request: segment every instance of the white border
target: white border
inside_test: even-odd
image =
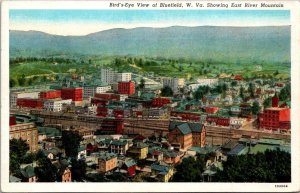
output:
[[[105,192],[193,192],[210,191],[215,192],[219,191],[234,192],[252,192],[256,191],[265,192],[283,192],[300,191],[300,181],[299,170],[300,166],[299,162],[300,158],[299,151],[300,144],[298,139],[300,126],[299,118],[300,106],[300,91],[299,87],[300,79],[300,1],[254,1],[257,3],[265,2],[266,3],[282,3],[286,6],[283,8],[268,8],[265,10],[290,10],[291,20],[292,25],[291,29],[292,33],[291,44],[291,59],[292,65],[291,69],[292,83],[292,108],[291,112],[292,126],[292,143],[291,147],[292,155],[292,183],[283,183],[288,185],[288,188],[275,188],[279,183],[9,183],[8,151],[9,135],[9,84],[9,58],[8,54],[9,48],[9,40],[8,13],[10,8],[19,9],[95,9],[125,9],[129,8],[108,8],[109,2],[124,2],[124,0],[117,1],[89,1],[91,2],[82,1],[7,1],[2,2],[1,11],[1,129],[1,191],[8,192],[51,192],[55,191],[64,192],[74,192],[83,190],[86,192],[94,192],[96,191]],[[157,2],[173,3],[180,2],[189,2],[187,1],[146,1],[150,3]],[[217,1],[220,3],[229,3],[238,1]],[[183,9],[181,8],[155,8],[158,9]],[[246,8],[232,8],[235,10],[250,9]],[[128,1],[126,2],[133,3],[142,1]],[[209,1],[199,1],[206,4]],[[185,9],[200,9],[195,7]],[[244,2],[250,1],[239,1],[239,3]],[[203,9],[211,9],[209,8],[200,8]],[[259,8],[250,8],[253,9],[261,9]]]

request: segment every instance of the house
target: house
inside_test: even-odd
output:
[[[37,182],[37,178],[35,173],[34,171],[34,167],[33,167],[30,165],[27,166],[20,171],[22,176],[22,182]]]
[[[86,158],[87,152],[86,147],[85,146],[81,146],[78,148],[78,152],[77,159],[82,159]]]
[[[72,176],[71,171],[69,167],[69,162],[65,159],[61,159],[63,160],[60,160],[53,162],[53,165],[56,167],[57,171],[56,178],[57,176],[57,181],[60,182],[71,182],[72,180]]]
[[[117,167],[117,154],[113,153],[101,152],[98,157],[98,166],[97,170],[104,173],[114,169]]]
[[[163,160],[163,152],[161,150],[153,148],[150,148],[148,153],[147,158],[150,160],[160,161]]]
[[[21,182],[21,179],[15,176],[11,175],[9,177],[9,182],[14,182],[12,183],[17,182]]]
[[[170,166],[158,164],[152,164],[151,167],[151,176],[161,182],[168,182],[171,177],[172,177],[174,172],[172,167]]]
[[[110,152],[123,155],[124,153],[125,155],[129,147],[129,144],[127,140],[113,140],[110,144]]]
[[[137,165],[135,161],[134,160],[134,159],[129,158],[125,158],[124,164],[123,164],[121,168],[125,170],[126,170],[128,178],[129,177],[131,177],[135,175],[136,173],[136,167]]]
[[[175,164],[180,162],[180,154],[178,152],[172,151],[165,151],[163,155],[163,161],[166,163],[171,164]]]
[[[49,160],[54,160],[59,157],[62,153],[60,149],[56,147],[55,147],[53,148],[52,148],[48,150],[44,150],[43,152],[47,158],[51,159]]]
[[[127,156],[128,155],[137,159],[145,159],[147,158],[148,150],[148,145],[144,143],[139,142],[137,143],[131,147],[130,148],[127,152]]]

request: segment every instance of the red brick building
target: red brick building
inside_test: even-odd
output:
[[[118,93],[120,94],[133,95],[135,92],[135,83],[132,81],[128,81],[130,82],[118,82]]]
[[[275,130],[280,129],[285,130],[289,130],[290,128],[290,109],[288,108],[271,107],[264,110],[259,116],[259,128],[270,129]]]
[[[229,126],[230,124],[230,119],[229,117],[225,117],[211,116],[207,116],[206,121],[211,124],[214,123],[215,125],[222,126]]]
[[[206,130],[203,124],[197,123],[180,122],[176,122],[172,121],[169,126],[169,130],[168,139],[169,143],[174,144],[180,144],[180,148],[183,149],[187,149],[192,146],[204,147],[205,146],[206,138]]]
[[[101,100],[99,99],[105,100],[120,101],[120,96],[119,94],[109,93],[96,93],[94,96],[94,100]]]
[[[75,102],[79,101],[82,101],[83,97],[82,94],[83,96],[83,89],[81,88],[63,88],[61,91],[61,98],[65,100],[66,99],[73,99],[71,100]]]
[[[51,91],[44,91],[40,92],[39,97],[39,98],[44,99],[50,99],[61,98],[61,90],[53,90]]]
[[[171,102],[170,98],[164,97],[160,97],[158,98],[153,98],[151,104],[152,107],[162,107],[166,105],[166,104],[170,104]]]
[[[17,106],[21,108],[33,108],[42,109],[43,107],[43,100],[39,99],[24,98],[21,98],[17,99]]]
[[[200,121],[200,115],[196,113],[188,112],[172,111],[171,110],[170,116],[173,118],[186,121]]]
[[[214,113],[218,112],[219,108],[217,107],[206,107],[205,109],[206,113],[214,114]]]
[[[268,108],[265,109],[259,116],[259,128],[269,129],[276,130],[278,129],[283,130],[290,130],[290,108],[288,108],[282,107],[284,108],[279,107],[279,99],[277,95],[277,93],[276,92],[273,98],[272,96],[272,107]]]
[[[9,124],[9,126],[16,125],[16,117],[12,115],[10,115]]]
[[[124,131],[124,120],[120,119],[104,119],[102,123],[101,124],[100,131],[105,134],[122,134]]]

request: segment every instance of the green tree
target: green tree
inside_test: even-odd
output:
[[[139,89],[143,90],[145,87],[145,80],[143,78],[140,80]]]
[[[10,78],[9,83],[10,88],[15,87],[17,83],[15,80],[16,79],[11,79]]]
[[[75,158],[76,157],[78,153],[78,149],[82,140],[82,136],[77,132],[70,131],[66,130],[62,131],[62,144],[65,150],[66,156]]]
[[[229,156],[226,162],[223,162],[223,171],[219,170],[216,174],[214,180],[218,182],[280,182],[291,182],[291,155],[288,153],[277,148],[276,150],[267,150],[263,153],[241,155],[239,156]]]
[[[272,102],[272,97],[269,97],[265,99],[263,103],[264,108],[269,107],[271,106]]]
[[[47,157],[43,157],[39,159],[38,160],[38,167],[35,168],[35,172],[37,176],[39,182],[52,182],[56,181],[56,176],[57,170],[56,168]]]
[[[259,103],[256,101],[254,101],[252,105],[251,110],[254,115],[257,115],[260,111],[261,108],[260,107]]]
[[[21,77],[18,77],[17,81],[18,79],[18,85],[21,86],[25,86],[26,82],[26,80],[24,76],[23,78],[24,73]]]
[[[33,84],[33,79],[31,78],[29,78],[27,83],[29,87],[30,86]]]
[[[85,179],[86,175],[86,168],[87,166],[84,160],[78,160],[73,158],[71,161],[71,165],[72,165],[71,169],[72,175],[72,179],[80,182],[81,181],[84,179]]]
[[[279,99],[282,101],[290,100],[291,98],[291,86],[290,84],[286,84],[284,88],[280,91],[279,95]]]
[[[165,86],[161,91],[161,96],[168,97],[174,96],[173,95],[173,91],[169,86]]]
[[[202,173],[204,172],[205,164],[205,160],[203,156],[198,155],[197,154],[196,159],[192,157],[184,158],[180,164],[175,167],[176,171],[176,172],[172,178],[171,181],[176,182],[201,182],[202,180]]]
[[[9,161],[10,167],[10,171],[11,173],[15,173],[19,171],[20,165],[20,164],[24,162],[24,159],[29,148],[28,144],[24,140],[20,139],[11,139],[9,144],[9,148],[10,162]]]

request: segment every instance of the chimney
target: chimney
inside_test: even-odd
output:
[[[272,98],[272,107],[278,107],[279,105],[279,99],[277,95],[277,91],[274,96]]]

